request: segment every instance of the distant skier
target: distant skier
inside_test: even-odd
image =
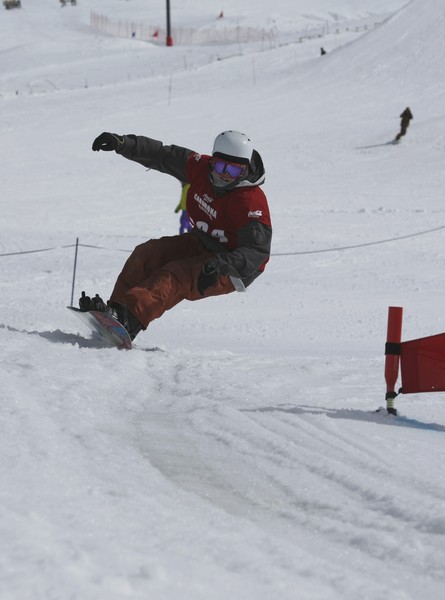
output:
[[[395,141],[399,141],[406,133],[411,119],[413,119],[413,116],[409,107],[407,107],[401,114],[400,116],[401,120],[401,130],[397,135],[395,139]]]
[[[132,339],[151,322],[184,299],[193,300],[230,293],[237,287],[248,286],[262,273],[269,259],[272,233],[271,223],[267,199],[260,187],[266,177],[261,157],[245,134],[235,131],[224,131],[215,138],[212,156],[202,155],[184,147],[173,145],[166,146],[161,142],[147,137],[131,135],[120,135],[104,132],[95,139],[92,146],[93,151],[113,151],[148,168],[168,174],[191,185],[187,195],[187,212],[194,229],[189,233],[147,241],[136,247],[118,277],[109,301],[106,305],[98,294],[93,298],[83,295],[78,302],[82,311],[98,310],[112,314],[125,326]]]
[[[322,48],[321,46],[320,51],[321,56],[328,54],[327,53],[323,47]]]

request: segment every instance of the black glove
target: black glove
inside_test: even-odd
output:
[[[97,137],[94,141],[92,146],[92,150],[95,151],[103,150],[104,151],[110,151],[117,150],[123,147],[124,143],[124,138],[116,134],[105,132]]]
[[[203,295],[207,289],[213,286],[217,283],[219,276],[216,266],[216,262],[212,259],[204,264],[202,269],[198,277],[197,282],[197,287],[200,294]]]

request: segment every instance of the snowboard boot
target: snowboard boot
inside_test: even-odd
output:
[[[139,321],[127,308],[126,306],[117,303],[113,303],[108,306],[108,310],[109,314],[118,320],[128,332],[132,341],[133,341],[136,336],[143,328],[142,324]]]

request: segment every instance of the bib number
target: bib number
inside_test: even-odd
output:
[[[227,243],[228,239],[225,235],[224,230],[218,229],[213,229],[213,230],[209,232],[209,227],[208,223],[202,221],[198,221],[197,223],[196,221],[196,227],[206,233],[210,233],[210,235],[214,238],[218,239],[221,243]]]

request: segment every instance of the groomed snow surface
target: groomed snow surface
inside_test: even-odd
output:
[[[22,9],[0,12],[1,293],[0,342],[0,596],[2,600],[440,600],[445,590],[445,395],[438,393],[397,397],[398,418],[374,410],[385,405],[384,354],[388,306],[404,307],[404,341],[445,331],[444,304],[445,12],[444,0],[187,0],[172,0],[172,26],[210,30],[223,27],[275,32],[272,42],[178,45],[111,35],[90,26],[90,10],[116,21],[165,26],[165,3],[142,0],[82,0],[62,8],[57,0],[22,0]],[[130,250],[143,240],[177,233],[179,182],[110,153],[92,153],[91,142],[102,131],[141,134],[209,153],[215,136],[226,128],[246,131],[263,157],[274,229],[273,254],[265,273],[246,292],[177,306],[137,337],[135,349],[127,352],[101,346],[64,307],[71,302],[75,238],[80,240],[74,301],[82,290],[107,297]],[[391,145],[407,105],[415,116],[400,145]],[[278,44],[280,31],[295,40]],[[308,37],[322,23],[323,37]]]

